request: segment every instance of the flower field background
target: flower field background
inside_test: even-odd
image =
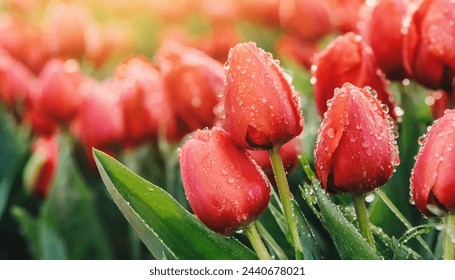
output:
[[[454,259],[455,223],[455,192],[453,172],[455,136],[454,98],[455,56],[455,3],[450,0],[380,0],[374,1],[346,0],[221,0],[40,1],[34,0],[0,0],[0,259],[392,259]]]

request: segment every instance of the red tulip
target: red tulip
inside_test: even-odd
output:
[[[455,187],[454,189],[455,177],[453,174],[453,168],[455,164],[455,152],[454,148],[455,144],[455,110],[447,110],[444,116],[439,119],[434,123],[424,139],[416,160],[410,179],[412,195],[416,206],[422,213],[428,217],[432,217],[442,211],[452,213],[455,209]]]
[[[10,108],[14,110],[16,105],[22,105],[27,98],[30,93],[31,89],[30,85],[33,83],[34,78],[31,72],[21,63],[7,54],[0,51],[0,101]]]
[[[286,172],[290,172],[298,163],[299,157],[302,151],[302,146],[300,138],[296,137],[287,143],[282,146],[279,150],[280,155],[282,159],[284,168]],[[268,152],[263,150],[247,150],[254,160],[261,168],[267,176],[269,180],[274,186],[276,185],[273,170]]]
[[[36,195],[42,198],[46,198],[49,194],[53,179],[56,172],[58,160],[58,150],[59,152],[58,142],[55,136],[49,136],[43,137],[37,139],[32,146],[31,151],[31,157],[26,167],[25,177],[27,188]]]
[[[343,33],[356,31],[359,18],[359,10],[363,4],[364,4],[365,0],[325,0],[328,4],[331,16],[335,26],[337,30],[341,31]]]
[[[373,50],[379,66],[385,73],[388,78],[394,80],[400,80],[406,78],[406,72],[403,63],[402,49],[403,44],[402,23],[407,12],[408,6],[408,0],[379,0],[372,5],[367,1],[361,11],[360,32],[365,41]]]
[[[280,22],[279,8],[281,0],[242,0],[238,1],[241,8],[242,17],[251,21],[256,22],[274,27],[278,27]]]
[[[23,122],[29,126],[30,126],[32,132],[36,135],[47,136],[51,136],[56,132],[57,128],[57,123],[44,112],[40,105],[40,101],[39,99],[41,94],[39,85],[40,81],[38,80],[34,80],[29,82],[30,90],[28,98],[26,100],[25,106],[25,110],[23,114]]]
[[[345,82],[342,88],[337,88],[326,113],[318,133],[318,138],[314,153],[316,173],[324,189],[332,193],[362,193],[370,191],[385,184],[392,174],[395,167],[399,162],[398,151],[395,139],[396,135],[393,129],[393,122],[381,104],[366,88],[362,89]]]
[[[452,109],[454,105],[455,97],[455,91],[450,92],[446,92],[441,90],[436,90],[438,91],[433,91],[429,92],[427,97],[425,99],[425,103],[429,106],[431,107],[431,111],[432,115],[435,120],[438,119],[443,116],[446,110],[448,109]]]
[[[40,75],[41,84],[40,105],[43,111],[49,116],[58,122],[63,123],[71,121],[78,111],[83,99],[83,97],[80,92],[79,87],[83,80],[83,77],[80,71],[79,65],[77,61],[73,59],[65,60],[66,61],[54,58],[45,65]]]
[[[232,48],[229,55],[224,92],[225,127],[237,144],[246,149],[270,149],[275,146],[279,146],[284,144],[300,134],[303,129],[303,119],[299,106],[299,94],[295,91],[283,70],[273,59],[271,55],[256,47],[255,43],[241,43]]]
[[[282,26],[290,33],[304,40],[313,41],[317,40],[332,31],[333,28],[327,5],[323,1],[303,0],[281,0],[280,5],[280,21]]]
[[[48,37],[49,49],[54,53],[61,56],[66,56],[76,58],[78,58],[85,54],[86,40],[87,40],[85,32],[89,21],[89,12],[82,6],[71,4],[65,4],[62,2],[54,2],[47,8],[46,17],[45,31]]]
[[[317,52],[317,48],[316,44],[312,43],[306,42],[294,36],[285,35],[280,38],[277,42],[275,46],[276,51],[280,57],[287,57],[291,58],[304,67],[309,69],[313,63],[313,58],[316,52]]]
[[[127,145],[135,145],[141,142],[149,140],[155,140],[162,129],[171,132],[174,128],[171,118],[171,110],[169,102],[165,94],[163,83],[158,71],[154,67],[145,57],[136,56],[128,59],[116,68],[116,80],[121,91],[120,102],[125,123],[125,140]]]
[[[262,172],[246,151],[236,145],[232,140],[227,132],[220,128],[214,128],[210,130],[197,131],[192,138],[185,142],[180,151],[179,156],[182,180],[186,195],[190,205],[196,216],[211,229],[223,235],[228,235],[256,220],[267,207],[270,197],[270,189]]]
[[[389,107],[391,116],[396,116],[394,110],[395,106],[392,94],[387,88],[386,81],[383,74],[378,67],[373,53],[370,47],[366,45],[360,36],[353,33],[348,33],[338,37],[328,45],[325,50],[316,55],[315,64],[312,68],[312,80],[316,103],[320,114],[323,115],[327,108],[327,101],[332,98],[335,87],[341,87],[346,81],[354,85],[360,87],[369,86],[377,92],[378,98],[381,102]]]
[[[0,35],[0,48],[2,48],[10,55],[24,64],[34,73],[39,73],[39,72],[44,64],[50,57],[50,52],[47,47],[46,43],[46,39],[42,30],[38,27],[30,24],[18,18],[7,14],[0,15]]]
[[[453,80],[455,75],[455,2],[450,0],[424,0],[412,15],[408,21],[404,37],[404,62],[407,71],[416,81],[429,88],[438,89],[451,90],[454,86]]]
[[[123,116],[119,100],[119,95],[117,92],[103,84],[99,84],[94,81],[86,81],[82,87],[82,91],[86,91],[85,96],[78,113],[73,123],[72,130],[75,135],[86,147],[90,155],[92,146],[101,149],[108,146],[118,144],[123,140],[124,134],[124,125]]]
[[[157,62],[164,81],[166,93],[169,99],[175,101],[171,103],[177,122],[179,133],[176,138],[179,138],[190,132],[207,127],[211,127],[215,120],[214,108],[218,101],[218,91],[223,87],[224,70],[222,64],[203,53],[197,50],[172,41],[164,42],[157,55]]]

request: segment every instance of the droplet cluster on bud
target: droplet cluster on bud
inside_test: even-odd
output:
[[[425,215],[429,217],[446,213],[453,213],[455,209],[455,176],[453,176],[453,169],[455,165],[455,110],[447,110],[444,115],[433,124],[428,130],[427,134],[418,139],[421,146],[410,178],[412,198],[417,208]]]
[[[270,190],[265,177],[259,167],[245,150],[235,145],[228,133],[220,128],[214,128],[210,130],[200,130],[194,133],[193,137],[186,141],[180,151],[179,156],[182,180],[187,198],[194,213],[203,223],[216,232],[227,235],[257,219],[266,208],[270,198]]]
[[[301,133],[303,129],[303,118],[300,111],[299,94],[295,91],[290,82],[291,77],[285,73],[277,61],[273,60],[271,55],[256,47],[255,43],[241,43],[231,49],[226,66],[226,78],[223,91],[224,95],[224,105],[225,127],[236,143],[241,146],[248,149],[270,149],[275,146],[279,146],[287,142]]]
[[[397,132],[394,122],[375,96],[374,91],[370,93],[367,88],[359,88],[346,82],[343,87],[335,89],[334,98],[330,101],[321,126],[318,132],[318,138],[314,153],[316,173],[324,189],[332,193],[362,193],[370,191],[385,184],[393,173],[395,167],[399,162],[398,150],[396,142]]]

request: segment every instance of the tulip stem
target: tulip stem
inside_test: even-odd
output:
[[[292,202],[293,197],[289,187],[286,175],[281,156],[279,153],[279,147],[275,147],[269,151],[269,154],[278,189],[284,212],[285,217],[288,227],[289,232],[292,238],[294,244],[296,259],[303,259],[303,247],[300,238],[297,225],[295,218],[294,209]]]
[[[361,193],[363,194],[356,194],[352,195],[354,205],[357,218],[361,235],[365,238],[371,247],[375,248],[375,243],[370,227],[367,210],[365,202],[365,194]]]
[[[450,214],[446,217],[445,221],[446,227],[445,239],[444,254],[444,260],[455,260],[455,251],[454,246],[453,237],[455,234],[455,214]]]
[[[250,241],[253,248],[258,256],[260,260],[271,260],[271,257],[266,247],[263,242],[261,237],[257,230],[255,223],[256,222],[252,222],[245,228],[245,232],[247,236]]]

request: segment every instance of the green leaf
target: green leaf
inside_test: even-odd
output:
[[[43,221],[40,221],[32,216],[23,208],[16,206],[11,209],[12,215],[19,224],[21,232],[26,238],[30,252],[35,259],[56,260],[66,259],[66,252],[64,243],[60,236],[50,227]]]
[[[322,223],[330,234],[333,240],[339,254],[342,259],[358,260],[377,259],[382,259],[360,234],[356,228],[350,223],[336,205],[332,203],[321,187],[319,181],[313,178],[311,189],[307,190],[301,188],[302,195],[305,197],[306,194],[311,193],[316,197],[317,205],[319,208],[319,213],[314,213],[318,216],[322,217]]]
[[[0,180],[0,220],[7,206],[10,193],[14,180],[27,153],[29,145],[29,132],[26,128],[15,125],[15,123],[11,115],[4,111],[0,103]]]
[[[146,181],[129,170],[119,162],[102,152],[94,150],[95,159],[102,178],[109,192],[122,213],[136,231],[149,250],[156,258],[199,259],[257,259],[256,255],[236,239],[224,237],[211,231],[194,216],[189,213],[166,192],[152,183]]]

